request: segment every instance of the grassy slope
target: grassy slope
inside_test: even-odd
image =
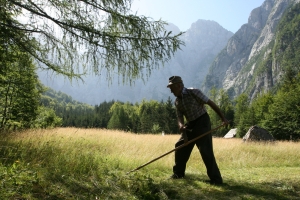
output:
[[[178,135],[137,135],[124,132],[90,129],[61,128],[49,130],[34,130],[7,135],[0,140],[0,173],[2,181],[0,187],[0,199],[185,199],[300,199],[300,143],[280,142],[266,145],[262,144],[244,143],[239,139],[230,139],[214,138],[214,147],[215,155],[225,182],[223,186],[213,186],[204,182],[207,178],[203,163],[196,148],[194,150],[188,163],[186,179],[177,180],[168,179],[172,172],[173,154],[168,155],[134,173],[127,174],[127,172],[173,149]]]

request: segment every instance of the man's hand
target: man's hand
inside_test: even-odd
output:
[[[181,132],[185,132],[186,130],[186,126],[183,125],[179,127],[179,131]]]
[[[229,121],[225,118],[223,118],[222,121],[222,125],[224,125],[227,129],[228,127],[228,126],[230,122],[231,121]]]
[[[222,120],[222,125],[228,125],[229,123],[229,121],[225,118],[223,119]]]
[[[187,143],[188,142],[188,138],[186,138],[188,137],[184,138],[184,143]]]
[[[186,132],[186,126],[185,128],[184,126],[183,131],[181,131],[181,135],[184,140],[184,143],[188,142],[188,138]]]

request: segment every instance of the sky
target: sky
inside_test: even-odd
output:
[[[195,22],[199,19],[212,20],[220,24],[224,28],[234,33],[244,24],[248,22],[248,19],[252,10],[262,5],[265,0],[133,0],[131,9],[133,12],[137,12],[137,15],[142,15],[153,18],[155,20],[161,19],[169,23],[172,23],[178,27],[182,31],[187,31],[191,26]]]

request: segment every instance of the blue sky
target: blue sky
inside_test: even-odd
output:
[[[190,28],[191,24],[195,22],[199,19],[212,20],[217,22],[224,28],[234,33],[244,24],[248,22],[249,15],[253,9],[258,7],[263,4],[264,0],[133,0],[132,7],[132,11],[137,12],[138,15],[142,15],[153,18],[155,20],[161,19],[167,22],[175,24],[181,31],[185,31]]]

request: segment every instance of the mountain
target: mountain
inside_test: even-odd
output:
[[[277,84],[281,79],[284,70],[278,59],[279,51],[274,55],[278,42],[279,32],[278,25],[289,8],[299,2],[299,0],[266,0],[262,5],[252,11],[248,20],[248,23],[243,25],[229,40],[226,46],[218,55],[214,60],[209,69],[209,71],[201,88],[206,94],[213,87],[222,88],[228,91],[231,97],[235,97],[244,92],[248,94],[251,99],[255,98],[260,92],[269,90]]]
[[[158,69],[152,70],[151,75],[145,80],[136,80],[133,85],[122,85],[122,81],[118,77],[114,77],[111,83],[108,83],[105,76],[101,77],[90,75],[83,77],[84,82],[78,81],[71,82],[63,76],[52,74],[46,71],[38,71],[39,78],[43,84],[54,89],[65,93],[71,96],[76,100],[94,105],[105,101],[116,100],[125,102],[128,101],[134,103],[139,102],[143,99],[153,99],[158,101],[165,100],[170,96],[172,96],[169,90],[166,86],[168,82],[168,77],[175,75],[181,75],[187,87],[200,87],[204,80],[210,66],[214,59],[218,54],[226,45],[228,41],[233,35],[233,33],[225,29],[216,22],[208,20],[199,20],[191,25],[190,29],[183,34],[181,39],[185,42],[185,46],[175,53],[174,57],[166,64]],[[175,34],[181,32],[174,24],[170,24],[165,28]]]

